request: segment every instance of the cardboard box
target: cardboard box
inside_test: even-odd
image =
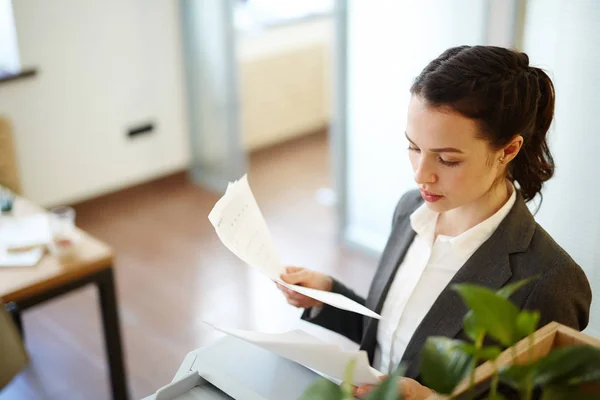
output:
[[[600,348],[600,340],[566,326],[560,324],[556,322],[552,322],[534,332],[534,342],[530,356],[529,349],[529,338],[525,338],[517,343],[512,347],[505,350],[496,360],[496,364],[499,369],[506,365],[519,364],[525,364],[532,360],[536,360],[548,354],[552,349],[577,344],[584,344]],[[478,387],[486,383],[494,374],[494,367],[492,362],[488,361],[479,366],[475,371],[475,385]],[[467,377],[455,390],[452,396],[459,396],[467,393],[469,385],[469,380]],[[595,393],[597,389],[600,394],[600,388],[595,387],[590,388]]]

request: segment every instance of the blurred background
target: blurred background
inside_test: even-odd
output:
[[[535,218],[584,269],[596,295],[600,289],[600,216],[597,162],[600,145],[597,93],[600,87],[600,2],[596,0],[398,0],[394,1],[326,0],[0,0],[0,117],[10,124],[3,134],[12,138],[12,157],[0,139],[0,163],[18,177],[21,195],[42,206],[73,205],[78,226],[114,248],[117,291],[128,384],[132,399],[148,396],[170,381],[186,353],[221,336],[201,321],[277,333],[299,327],[351,347],[350,342],[298,320],[301,311],[287,305],[273,283],[241,262],[221,244],[206,217],[228,183],[248,173],[250,185],[286,264],[301,265],[333,274],[365,295],[390,229],[392,211],[400,195],[414,186],[403,134],[411,82],[421,69],[447,47],[464,44],[487,44],[516,48],[529,54],[531,64],[546,69],[556,84],[557,100],[550,145],[557,165],[555,177],[545,186],[543,204]],[[25,344],[32,362],[0,393],[0,399],[109,399],[110,393],[95,289],[86,287],[24,313]],[[600,302],[594,300],[588,333],[600,337]]]

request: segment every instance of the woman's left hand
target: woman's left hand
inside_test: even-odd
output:
[[[399,389],[403,395],[403,400],[424,400],[436,398],[436,393],[430,389],[422,385],[415,380],[408,378],[400,377],[398,380]],[[374,389],[374,385],[364,385],[356,388],[354,394],[357,398],[364,398]],[[385,380],[385,376],[381,378]]]

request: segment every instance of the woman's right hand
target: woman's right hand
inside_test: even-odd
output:
[[[287,273],[281,274],[281,279],[287,283],[325,291],[331,291],[333,283],[332,278],[324,274],[300,267],[289,266],[285,268]],[[323,303],[319,301],[303,295],[287,288],[281,284],[277,283],[278,288],[282,291],[288,303],[299,308],[321,307]]]

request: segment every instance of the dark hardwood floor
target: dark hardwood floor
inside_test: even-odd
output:
[[[128,379],[132,400],[148,396],[170,381],[188,351],[213,342],[223,335],[204,325],[203,320],[222,325],[273,332],[289,330],[299,326],[313,333],[347,344],[336,336],[298,320],[301,311],[286,304],[272,282],[241,262],[220,243],[206,216],[219,197],[194,185],[182,173],[76,205],[78,225],[115,248],[117,257],[115,266]],[[329,152],[325,135],[314,135],[272,148],[251,155],[249,181],[258,203],[271,230],[285,263],[306,266],[328,272],[340,278],[364,294],[375,270],[376,259],[342,248],[336,241],[335,208],[318,203],[315,194],[318,189],[330,186]],[[24,316],[26,343],[32,361],[29,367],[0,393],[0,399],[109,399],[109,388],[96,294],[94,288],[87,288],[26,312]]]

